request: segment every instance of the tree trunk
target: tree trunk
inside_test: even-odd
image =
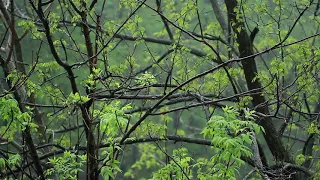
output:
[[[236,15],[235,9],[237,5],[237,0],[224,0],[227,7],[228,12],[228,16],[230,17],[232,28],[234,32],[237,35],[236,40],[239,45],[238,50],[239,48],[240,57],[246,57],[254,54],[252,41],[250,37],[246,31],[244,23],[241,19],[237,18],[237,13]],[[286,150],[276,129],[272,123],[271,118],[265,118],[263,119],[259,119],[258,123],[263,127],[265,131],[264,136],[270,150],[274,157],[278,161],[290,162],[290,155]],[[258,80],[254,80],[257,74],[257,69],[256,64],[254,58],[249,58],[242,61],[242,64],[248,89],[249,90],[257,89],[261,89],[262,86]],[[265,99],[262,94],[262,90],[259,90],[259,92],[251,95],[253,99],[252,101],[253,105],[258,108],[255,111],[268,115],[269,111],[267,106],[263,106],[257,107],[262,104],[265,103]]]

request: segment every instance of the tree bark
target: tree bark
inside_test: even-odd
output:
[[[251,41],[250,37],[246,31],[244,21],[238,18],[237,17],[237,13],[234,11],[237,6],[237,0],[225,0],[225,5],[226,3],[229,18],[231,21],[232,28],[235,34],[237,35],[236,40],[239,45],[238,50],[239,48],[240,57],[246,57],[254,54],[252,41]],[[263,127],[265,131],[264,136],[270,150],[274,157],[278,161],[290,162],[290,156],[287,150],[286,150],[276,129],[272,123],[271,118],[266,118],[262,119],[259,119],[258,123]],[[257,74],[257,67],[254,58],[250,58],[241,62],[242,64],[248,89],[248,90],[259,89],[262,87],[259,80],[254,80]],[[258,106],[265,103],[265,99],[263,95],[261,89],[260,92],[250,96],[253,98],[252,103],[255,107],[257,107],[256,111],[265,114],[269,114],[268,106]]]

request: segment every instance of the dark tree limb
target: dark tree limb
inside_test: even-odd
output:
[[[237,20],[237,15],[235,10],[238,5],[236,0],[224,0],[227,7],[228,15],[230,18],[233,30],[237,35],[236,41],[237,41],[239,45],[239,49],[240,57],[248,57],[248,60],[241,62],[244,70],[245,77],[247,84],[249,90],[254,89],[258,89],[262,87],[258,80],[254,80],[257,74],[257,67],[255,62],[254,57],[249,58],[254,54],[252,42],[247,32],[246,33],[244,22]],[[271,121],[271,118],[268,118],[259,120],[259,124],[263,126],[266,132],[264,136],[269,147],[274,157],[278,160],[283,161],[290,162],[290,156],[284,147],[281,141],[281,137],[279,136],[277,131]],[[254,106],[265,103],[265,99],[262,95],[262,90],[260,93],[251,95],[253,99],[252,102]],[[264,114],[269,114],[269,109],[265,106],[260,107],[256,110]]]

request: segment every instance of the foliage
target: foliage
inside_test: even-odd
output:
[[[244,121],[239,118],[239,113],[232,108],[227,106],[223,108],[224,116],[213,116],[209,121],[207,126],[203,131],[204,136],[209,136],[212,142],[215,155],[211,157],[210,162],[215,165],[211,168],[211,172],[216,172],[210,176],[214,178],[219,179],[235,179],[236,175],[236,171],[246,163],[240,158],[244,156],[251,157],[252,153],[248,145],[252,145],[252,133],[259,133],[261,127],[250,120],[254,119],[252,115],[255,112],[251,111],[244,110],[245,117]]]
[[[48,176],[53,175],[51,174],[57,173],[60,179],[77,179],[77,173],[82,171],[81,167],[86,161],[86,155],[75,155],[75,154],[68,151],[64,152],[63,156],[56,158],[57,157],[53,157],[51,160],[49,157],[49,161],[54,167],[47,170],[45,174]],[[79,163],[78,161],[77,159],[79,159]]]
[[[248,179],[252,178],[275,179],[320,179],[319,145],[320,95],[319,80],[320,64],[319,23],[320,1],[310,0],[281,1],[277,0],[212,0],[208,1],[188,0],[147,0],[93,1],[85,0],[43,1],[39,0],[19,1],[1,0],[0,5],[0,63],[1,67],[0,94],[0,179],[45,179],[49,178],[72,179],[193,179]]]

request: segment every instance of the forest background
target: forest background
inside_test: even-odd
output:
[[[267,0],[123,0],[117,1],[95,0],[0,0],[0,62],[1,66],[0,109],[0,179],[320,179],[319,142],[319,115],[320,111],[319,70],[320,66],[319,29],[320,0],[299,0],[295,1]]]

